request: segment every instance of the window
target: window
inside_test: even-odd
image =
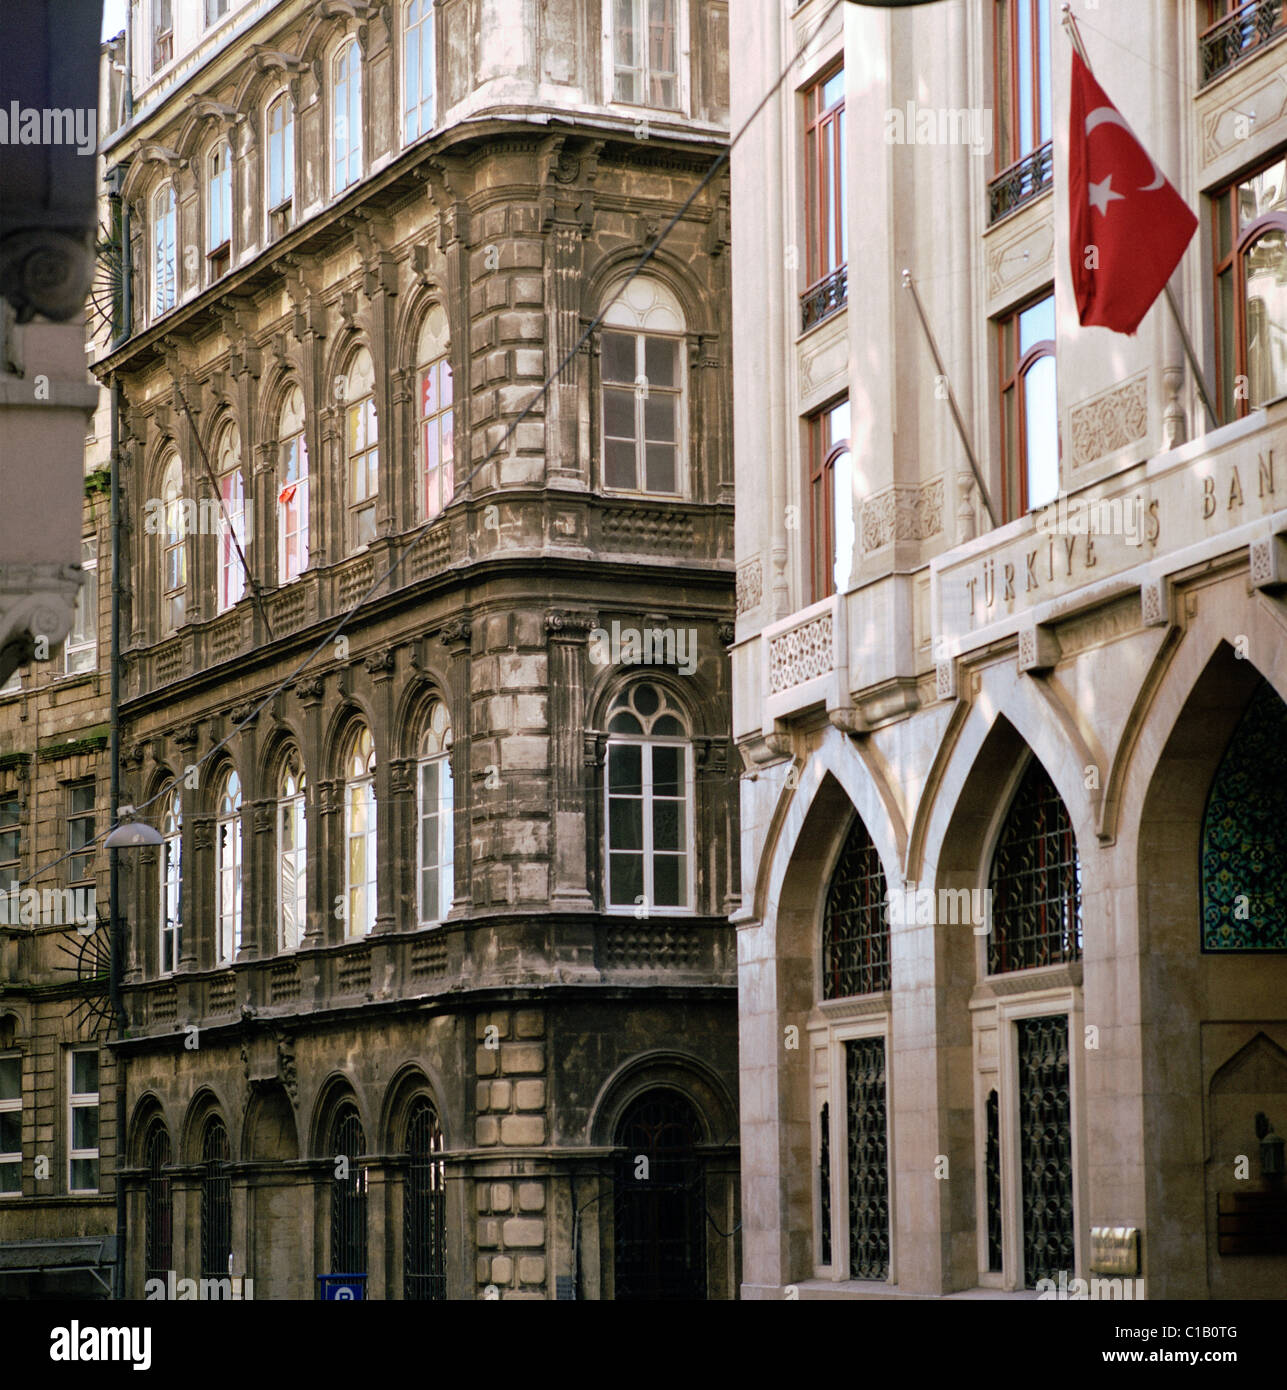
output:
[[[376,537],[376,501],[379,485],[378,425],[374,395],[374,371],[370,353],[363,347],[355,357],[348,373],[345,418],[345,432],[348,478],[347,494],[350,550],[355,551],[367,546]]]
[[[1200,23],[1205,27],[1200,37],[1201,63],[1201,82],[1205,84],[1244,59],[1257,53],[1262,46],[1280,33],[1287,22],[1287,9],[1277,0],[1207,0],[1198,6]]]
[[[173,787],[162,802],[161,832],[163,837],[160,858],[159,969],[160,974],[171,974],[177,967],[181,947],[182,903],[182,830],[180,788]]]
[[[352,738],[345,762],[345,844],[346,936],[359,937],[372,931],[375,926],[377,869],[376,808],[374,779],[375,753],[370,731],[363,726]]]
[[[443,1157],[444,1139],[436,1107],[428,1097],[420,1096],[413,1103],[407,1127],[408,1165],[404,1189],[404,1298],[413,1301],[441,1301],[446,1299],[445,1164]]]
[[[144,1143],[144,1165],[147,1173],[145,1204],[145,1278],[166,1280],[172,1265],[173,1241],[172,1198],[170,1178],[167,1170],[172,1160],[170,1139],[164,1123],[158,1116],[149,1124]]]
[[[162,599],[162,619],[165,634],[173,633],[184,623],[186,604],[186,524],[182,493],[182,472],[178,457],[172,457],[164,471],[162,487],[163,517],[161,571]]]
[[[989,880],[991,900],[991,929],[987,937],[987,971],[992,975],[1076,960],[1081,957],[1082,939],[1079,857],[1068,811],[1044,767],[1032,757],[1010,803],[992,859]]]
[[[638,682],[614,703],[608,723],[606,794],[608,909],[631,909],[645,903],[652,913],[685,912],[692,909],[692,790],[691,753],[684,722],[659,686]]]
[[[855,814],[829,883],[823,917],[822,956],[823,999],[836,999],[884,991],[890,988],[889,926],[886,880],[876,848],[860,816]]]
[[[209,28],[229,13],[229,0],[205,0],[204,4],[205,16],[205,27]]]
[[[72,624],[64,649],[64,665],[67,674],[77,674],[95,670],[97,662],[98,584],[97,579],[98,557],[98,542],[96,536],[82,539],[82,581],[76,596]]]
[[[177,301],[176,225],[176,207],[174,187],[167,183],[155,195],[153,203],[153,262],[154,314],[158,316],[174,308]]]
[[[433,0],[411,0],[404,9],[404,140],[409,143],[432,130],[434,116],[435,68],[433,13]]]
[[[367,1172],[360,1160],[365,1154],[365,1137],[356,1105],[350,1100],[337,1107],[330,1135],[331,1144],[329,1157],[333,1159],[331,1228],[331,1273],[365,1273],[367,1268]]]
[[[0,794],[0,888],[7,892],[11,883],[19,878],[21,873],[20,855],[21,805],[17,792],[7,791]]]
[[[1218,374],[1222,418],[1226,423],[1287,393],[1287,156],[1281,156],[1221,191],[1213,200]]]
[[[216,913],[217,929],[216,964],[231,964],[241,947],[242,927],[242,863],[241,794],[239,778],[235,770],[228,770],[221,781],[216,822]]]
[[[19,1052],[0,1054],[0,1195],[22,1194],[22,1060]]]
[[[278,788],[277,832],[278,842],[277,900],[279,950],[294,950],[300,945],[306,930],[307,865],[306,781],[297,749],[292,749],[285,757]]]
[[[807,330],[847,303],[847,207],[846,192],[844,70],[840,67],[824,76],[805,92],[805,131],[806,221],[809,286],[801,300],[801,332]]]
[[[423,489],[419,504],[425,519],[436,517],[450,501],[454,490],[454,421],[452,369],[445,348],[447,340],[446,316],[440,307],[435,306],[427,317],[420,339],[418,359],[422,364],[419,375],[419,443],[423,476]]]
[[[440,922],[448,915],[452,904],[454,844],[453,785],[449,751],[453,739],[446,707],[441,701],[434,701],[421,743],[418,768],[419,834],[419,920],[422,925]]]
[[[995,30],[994,69],[995,79],[996,175],[989,189],[989,219],[993,222],[1050,186],[1053,177],[1049,26],[1050,0],[995,0],[994,19]]]
[[[294,152],[293,105],[288,94],[283,93],[269,105],[266,118],[268,183],[267,202],[270,239],[279,236],[289,229],[292,221],[294,180]]]
[[[153,0],[152,9],[152,69],[154,74],[173,59],[173,33],[172,0]]]
[[[281,483],[278,495],[279,579],[283,584],[294,580],[307,568],[309,555],[309,468],[302,391],[292,385],[283,404],[279,427]]]
[[[242,558],[248,545],[243,474],[241,470],[241,451],[239,435],[235,427],[229,425],[221,432],[216,459],[221,504],[219,527],[218,612],[227,611],[244,596],[246,576]]]
[[[207,1120],[202,1139],[201,1206],[201,1274],[208,1278],[229,1277],[232,1246],[232,1201],[229,1139],[225,1123],[215,1114]]]
[[[677,10],[676,0],[611,0],[613,20],[612,52],[614,101],[673,110],[679,109]]]
[[[811,548],[813,560],[813,598],[814,602],[848,589],[853,565],[856,534],[854,519],[853,472],[850,448],[850,405],[846,398],[825,408],[809,420]]]
[[[70,1049],[69,1062],[69,1167],[68,1192],[96,1192],[99,1186],[99,1058],[96,1046]]]
[[[1055,356],[1055,312],[1053,295],[1049,293],[999,321],[1000,375],[1001,384],[1002,502],[1003,517],[1007,522],[1054,501],[1059,491],[1059,446]]]
[[[361,86],[361,56],[357,40],[349,40],[337,53],[333,62],[333,100],[332,123],[333,163],[333,193],[337,194],[361,178],[362,163]]]
[[[208,157],[206,192],[207,216],[207,257],[211,281],[226,273],[230,266],[232,223],[232,160],[230,146],[224,141],[216,145]]]
[[[69,881],[75,883],[93,880],[94,868],[96,823],[95,818],[95,783],[90,781],[67,788],[67,847],[71,857],[67,860]]]
[[[674,495],[684,492],[683,444],[685,393],[684,317],[677,300],[660,282],[638,277],[610,299],[601,337],[601,377],[604,487],[615,490]]]

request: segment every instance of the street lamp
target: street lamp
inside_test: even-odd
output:
[[[118,824],[107,836],[104,841],[105,847],[110,849],[143,847],[163,844],[163,837],[155,827],[145,822],[136,820],[134,806],[126,804],[118,807]]]

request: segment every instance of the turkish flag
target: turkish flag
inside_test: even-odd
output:
[[[1195,214],[1166,179],[1074,49],[1072,57],[1069,144],[1069,180],[1071,215],[1070,260],[1080,322],[1132,335],[1174,272],[1198,224]]]

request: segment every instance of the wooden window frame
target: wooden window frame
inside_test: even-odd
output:
[[[1020,315],[1054,295],[1053,285],[1042,290],[995,319],[999,384],[998,391],[1001,470],[1001,525],[1029,514],[1028,443],[1025,425],[1025,376],[1040,358],[1056,356],[1056,340],[1041,339],[1020,355],[1017,362],[1011,361],[1007,353],[1006,326],[1012,323],[1017,341]],[[1012,388],[1016,393],[1017,451],[1014,460],[1010,456],[1010,443],[1006,420],[1006,396]]]
[[[844,129],[846,102],[843,86],[840,99],[824,109],[820,104],[826,84],[845,70],[842,58],[830,64],[803,90],[804,114],[805,215],[807,233],[807,295],[832,276],[847,266],[845,218],[847,212]],[[834,225],[828,229],[825,202],[822,196],[822,171],[829,159],[831,165],[835,195]]]
[[[835,464],[844,455],[851,452],[850,437],[830,441],[826,436],[831,413],[847,399],[843,394],[807,416],[809,460],[809,519],[812,601],[816,603],[836,593],[834,578],[836,537],[834,533],[835,501]]]

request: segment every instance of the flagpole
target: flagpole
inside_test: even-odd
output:
[[[1210,396],[1203,371],[1199,363],[1189,334],[1170,284],[1164,286],[1165,297],[1179,334],[1184,353],[1201,400],[1213,429],[1218,428],[1219,421]],[[1064,3],[1061,7],[1062,17],[1061,24],[1088,71],[1092,71],[1090,60],[1084,44],[1070,3]]]

